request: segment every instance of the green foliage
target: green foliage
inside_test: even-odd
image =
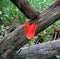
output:
[[[1,20],[7,23],[11,24],[13,18],[14,19],[19,20],[18,23],[20,22],[21,24],[21,20],[19,19],[22,19],[22,23],[24,23],[26,19],[26,18],[19,10],[14,4],[9,1],[11,0],[3,0],[5,1],[1,0],[0,5],[0,20],[1,18],[0,22]],[[16,19],[16,17],[17,17],[17,18]]]
[[[54,55],[54,59],[60,59],[60,55],[56,55],[55,57]]]
[[[60,20],[56,22],[55,24],[60,30]]]
[[[3,24],[1,27],[1,30],[4,32],[6,32],[6,30]]]
[[[41,10],[47,7],[53,0],[29,0],[29,1],[33,7],[37,9],[37,10]]]

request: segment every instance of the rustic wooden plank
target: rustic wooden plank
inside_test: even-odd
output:
[[[14,31],[5,38],[0,44],[0,52],[5,59],[7,59],[7,57],[13,50],[17,50],[23,46],[24,44],[28,43],[28,40],[26,39],[25,32],[25,24],[21,25],[23,26],[20,26]],[[58,0],[56,2],[51,5],[51,6],[40,12],[40,14],[37,18],[32,21],[33,20],[28,21],[31,23],[36,22],[38,26],[37,28],[36,35],[42,31],[50,25],[55,22],[59,19],[60,19],[60,1]]]

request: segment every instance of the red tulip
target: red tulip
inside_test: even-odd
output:
[[[29,24],[31,23],[26,22],[25,26],[26,30],[26,36],[29,40],[33,40],[36,30],[37,26],[37,24],[35,23],[31,25]]]

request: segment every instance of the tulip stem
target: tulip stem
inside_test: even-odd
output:
[[[28,46],[28,52],[26,56],[26,59],[28,59],[29,53],[30,51],[31,41],[29,41]]]

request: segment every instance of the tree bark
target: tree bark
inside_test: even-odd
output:
[[[54,59],[52,58],[56,55],[60,55],[60,39],[52,41],[51,41],[44,43],[37,44],[33,46],[30,47],[30,50],[28,55],[28,59]],[[21,48],[19,53],[17,54],[18,58],[19,59],[25,59],[28,52],[28,47],[24,47],[26,48]]]
[[[32,7],[28,1],[29,0],[17,0],[19,1],[15,0],[11,0],[23,13],[23,15],[24,13],[26,17],[30,19],[33,19],[37,17],[40,13]]]
[[[14,31],[5,38],[0,44],[0,52],[5,59],[7,59],[7,57],[13,50],[17,50],[23,46],[27,43],[28,43],[28,40],[26,39],[25,32],[25,24],[21,25],[23,26],[20,26]],[[45,29],[50,25],[57,21],[59,18],[60,20],[60,0],[57,0],[57,1],[52,4],[52,5],[45,9],[46,10],[41,11],[39,16],[33,20],[28,21],[31,23],[36,22],[38,26],[37,28],[36,35]],[[21,0],[21,1],[22,1],[23,0]],[[16,2],[15,1],[15,3],[16,3]],[[33,13],[32,12],[32,14],[33,14]],[[29,15],[29,14],[28,13],[28,15]]]

